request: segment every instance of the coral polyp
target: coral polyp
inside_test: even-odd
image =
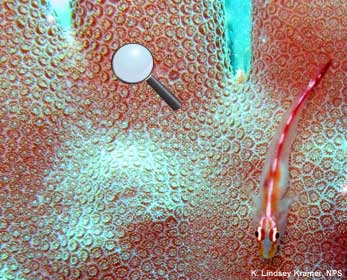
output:
[[[347,212],[345,187],[347,182],[346,128],[347,124],[345,32],[347,4],[341,1],[252,1],[252,21],[251,46],[234,43],[226,19],[231,20],[222,1],[197,0],[104,1],[74,0],[68,4],[71,15],[66,21],[53,1],[5,0],[0,6],[0,278],[13,279],[253,279],[252,271],[302,271],[341,272],[343,276],[334,275],[336,279],[346,277]],[[285,111],[321,65],[327,62],[330,57],[333,61],[328,74],[315,89],[315,94],[302,113],[289,160],[290,185],[287,194],[294,199],[288,215],[288,226],[281,239],[279,249],[272,262],[267,262],[258,256],[253,224],[254,207],[251,196],[259,194],[259,180],[270,141]],[[131,41],[148,46],[155,59],[154,73],[182,102],[182,108],[174,113],[145,83],[126,85],[117,80],[111,69],[111,55],[120,46]]]

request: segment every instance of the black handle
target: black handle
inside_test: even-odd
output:
[[[154,77],[152,76],[150,76],[146,81],[158,94],[161,98],[163,98],[166,103],[174,110],[176,110],[180,108],[181,107],[181,103],[179,99],[174,95],[162,84]]]

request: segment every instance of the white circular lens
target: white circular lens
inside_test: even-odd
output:
[[[114,72],[117,77],[124,82],[129,83],[137,83],[142,81],[149,77],[152,71],[153,67],[153,58],[149,50],[145,47],[139,44],[126,44],[117,50],[112,59],[112,67]]]

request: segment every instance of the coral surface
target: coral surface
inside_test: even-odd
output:
[[[347,88],[347,56],[347,5],[345,1],[253,1],[252,59],[249,78],[233,79],[230,58],[225,53],[224,11],[222,1],[202,0],[126,0],[72,1],[72,30],[64,30],[48,11],[49,3],[44,0],[3,0],[0,6],[0,272],[2,279],[187,279],[256,279],[251,271],[312,271],[341,270],[347,278]],[[330,57],[334,63],[309,100],[299,121],[297,134],[290,158],[290,183],[288,195],[294,199],[288,217],[288,225],[277,254],[271,261],[265,261],[258,256],[252,196],[260,192],[258,183],[270,141],[284,113],[296,95],[306,87],[309,80]],[[154,74],[182,100],[182,109],[174,113],[146,83],[127,85],[116,80],[111,69],[112,52],[128,41],[147,45],[155,57]]]

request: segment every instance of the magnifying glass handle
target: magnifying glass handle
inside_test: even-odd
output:
[[[181,107],[181,103],[178,98],[174,95],[162,84],[154,77],[152,76],[150,76],[146,81],[158,94],[161,98],[163,98],[166,103],[174,110],[176,110],[180,108]]]

